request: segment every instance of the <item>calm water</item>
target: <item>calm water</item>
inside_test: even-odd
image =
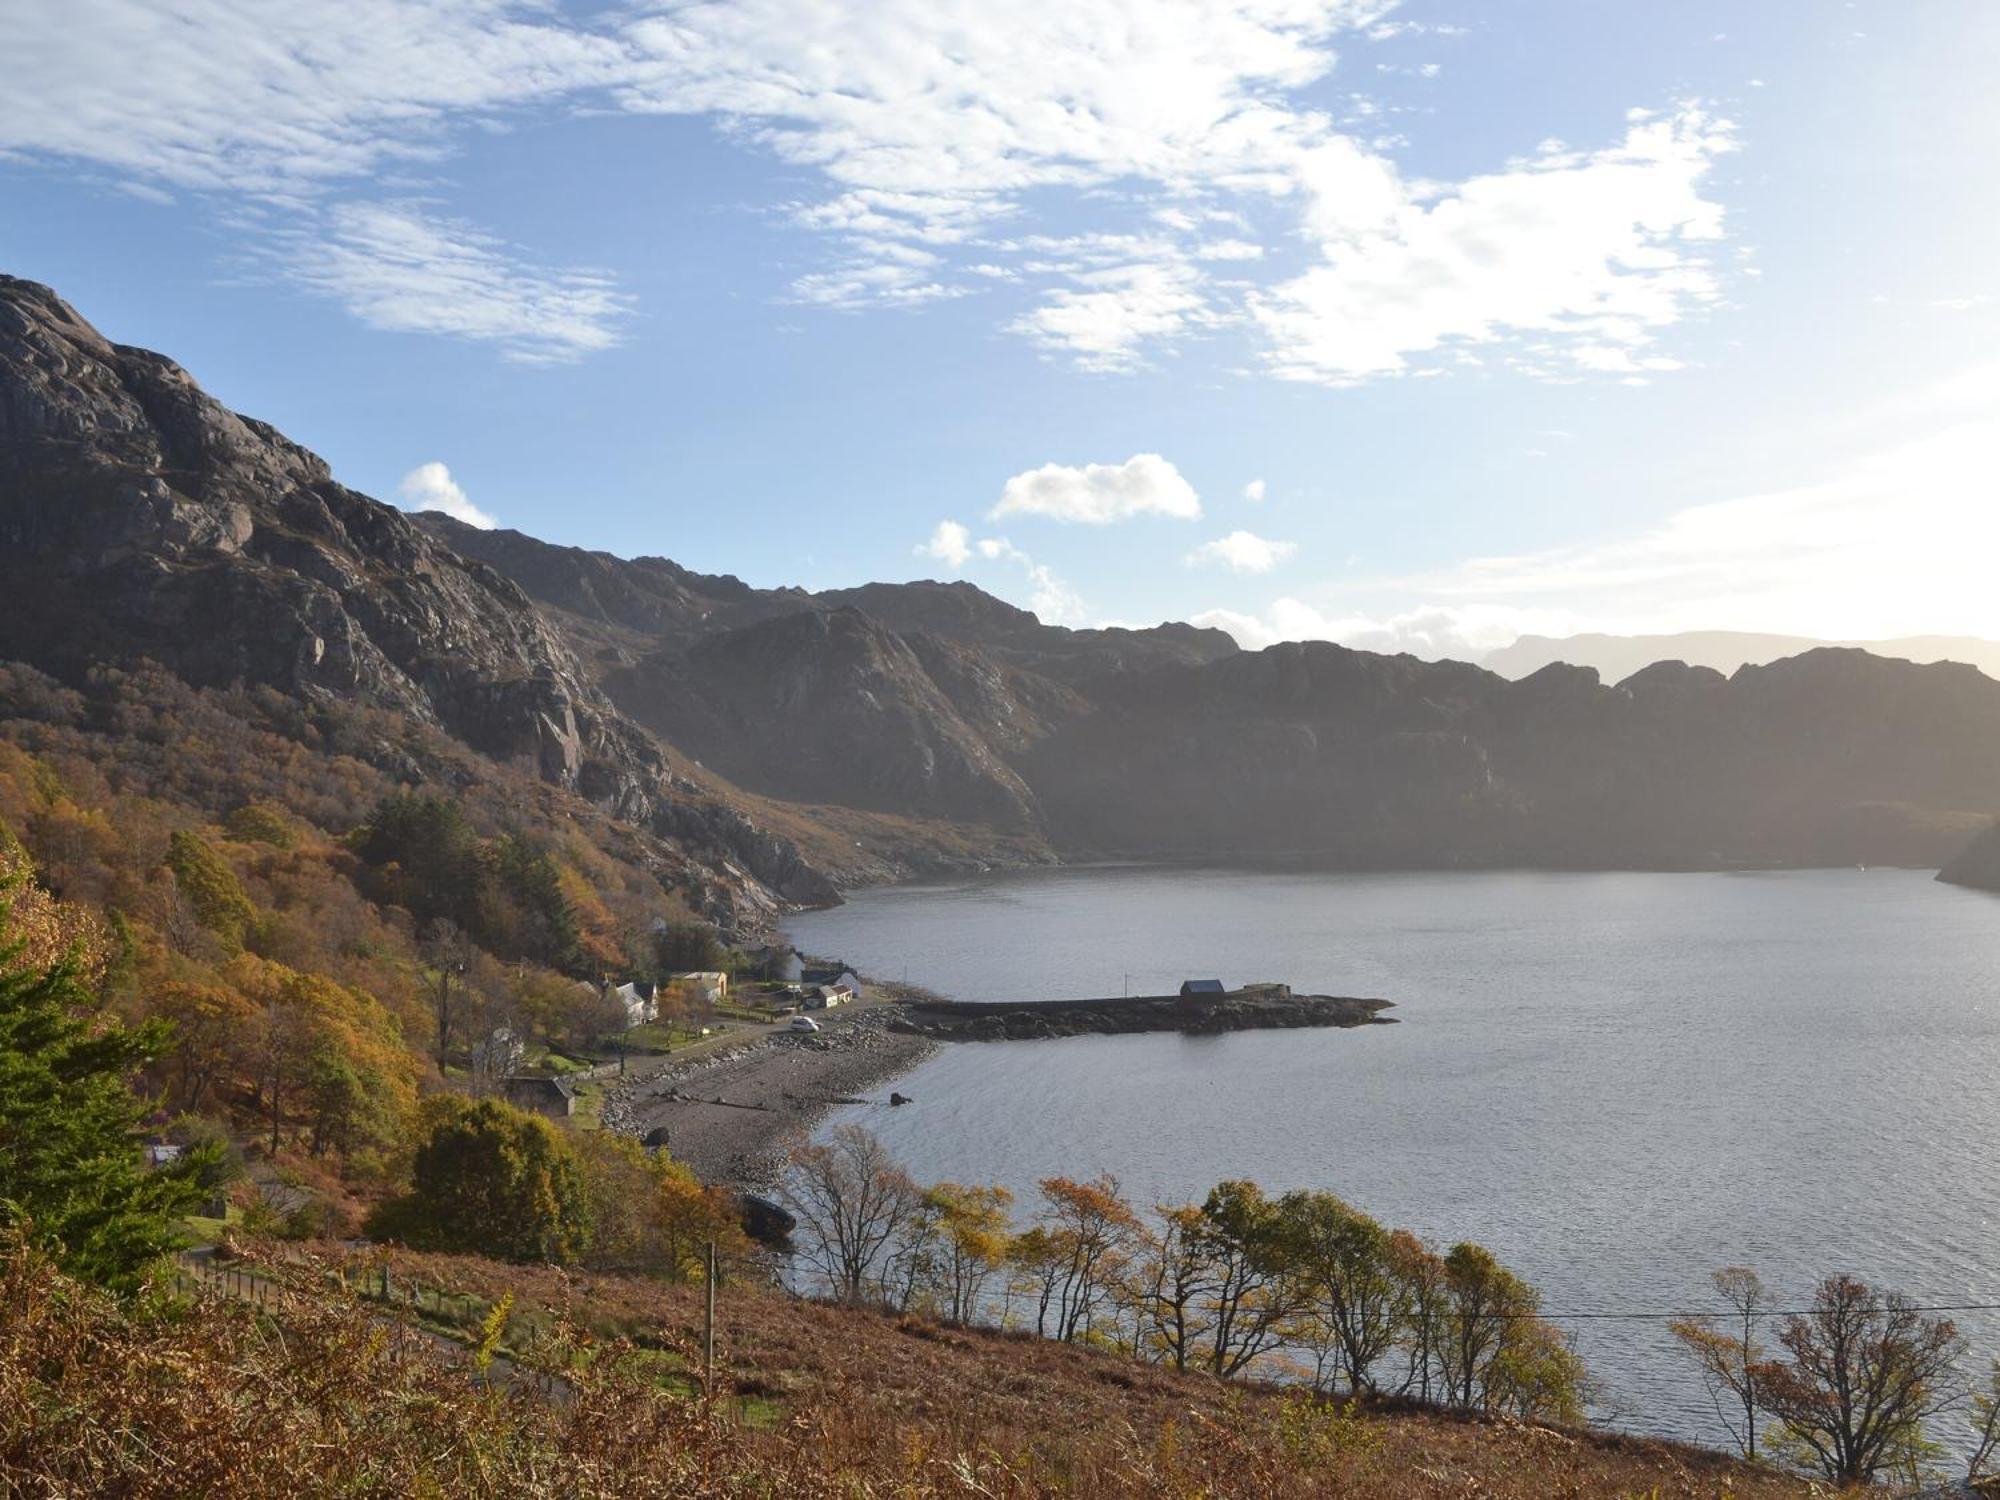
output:
[[[920,1178],[1006,1182],[1028,1203],[1037,1177],[1114,1172],[1137,1203],[1197,1196],[1222,1177],[1249,1176],[1271,1189],[1320,1186],[1434,1240],[1479,1239],[1542,1288],[1551,1312],[1706,1307],[1711,1268],[1745,1262],[1794,1300],[1820,1275],[1844,1269],[1936,1302],[2000,1301],[2000,1088],[2000,899],[1942,886],[1920,873],[1325,875],[1094,869],[876,892],[792,923],[797,942],[883,976],[907,975],[959,999],[1025,1000],[1166,990],[1188,976],[1284,980],[1301,989],[1390,998],[1400,1025],[1357,1029],[948,1046],[899,1085],[916,1107],[846,1110],[882,1135]],[[1722,1441],[1700,1381],[1652,1324],[1575,1323],[1572,1331],[1605,1390],[1601,1416],[1638,1428]],[[2000,1317],[1966,1314],[1977,1363],[2000,1353]]]

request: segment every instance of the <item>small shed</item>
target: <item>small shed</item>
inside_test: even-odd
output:
[[[570,1117],[574,1113],[575,1095],[569,1084],[563,1079],[536,1075],[514,1075],[501,1080],[501,1094],[507,1103],[526,1111],[557,1119]]]
[[[1220,999],[1228,992],[1220,979],[1189,979],[1184,981],[1180,988],[1179,995],[1182,1000],[1201,999]]]

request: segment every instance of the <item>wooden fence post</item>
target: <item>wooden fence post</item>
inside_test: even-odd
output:
[[[707,1243],[706,1258],[704,1355],[704,1393],[709,1399],[713,1398],[716,1290],[717,1280],[716,1246],[712,1239]]]

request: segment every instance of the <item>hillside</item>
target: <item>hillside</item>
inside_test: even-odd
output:
[[[2000,823],[1996,823],[1973,838],[1948,861],[1940,871],[1938,879],[1943,882],[2000,893]]]
[[[2000,810],[2000,682],[1967,665],[1914,663],[1853,649],[1818,648],[1729,673],[1663,660],[1610,682],[1588,666],[1548,665],[1518,680],[1480,667],[1295,643],[1244,653],[1223,634],[1172,623],[1142,630],[1056,628],[965,583],[875,584],[817,594],[691,571],[658,556],[629,560],[394,510],[339,485],[322,462],[261,423],[226,412],[165,357],[109,343],[46,288],[0,279],[0,580],[16,604],[0,621],[0,655],[104,702],[103,669],[164,670],[193,690],[271,693],[307,722],[337,707],[389,715],[489,765],[528,775],[655,841],[650,856],[724,928],[757,933],[788,903],[826,902],[840,885],[1070,857],[1277,858],[1353,868],[1526,866],[1688,868],[1833,864],[1939,865]],[[361,755],[401,783],[437,783],[446,766],[380,750]]]
[[[1677,661],[1730,674],[1745,665],[1762,665],[1824,647],[1859,648],[1876,655],[1925,664],[1949,660],[1973,665],[1989,676],[2000,680],[2000,642],[1971,637],[1929,635],[1878,640],[1830,640],[1768,633],[1725,631],[1693,631],[1673,634],[1620,636],[1596,633],[1559,637],[1527,635],[1481,658],[1482,666],[1511,679],[1526,677],[1553,663],[1590,667],[1608,681],[1620,681],[1656,662]]]
[[[537,1360],[565,1371],[564,1399],[546,1400],[522,1377],[509,1393],[477,1387],[444,1346],[396,1327],[303,1276],[259,1311],[206,1294],[185,1319],[141,1303],[122,1309],[15,1252],[0,1258],[0,1290],[15,1313],[0,1332],[0,1485],[27,1494],[88,1493],[128,1497],[458,1493],[591,1497],[821,1497],[1052,1496],[1370,1497],[1374,1500],[1476,1495],[1505,1500],[1644,1494],[1662,1500],[1772,1500],[1815,1493],[1807,1484],[1681,1445],[1384,1405],[1345,1408],[1137,1364],[1111,1353],[796,1300],[734,1284],[723,1290],[718,1317],[719,1400],[704,1406],[683,1371],[699,1368],[699,1296],[694,1290],[458,1259],[395,1256],[391,1280],[469,1293],[473,1313],[512,1291],[512,1317],[553,1331]],[[63,1422],[22,1420],[60,1407]]]

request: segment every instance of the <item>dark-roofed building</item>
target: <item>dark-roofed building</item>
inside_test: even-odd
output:
[[[574,1092],[566,1081],[559,1078],[530,1075],[514,1075],[501,1080],[501,1093],[506,1102],[520,1109],[552,1118],[567,1118],[573,1114],[575,1103]]]
[[[827,989],[846,988],[848,1000],[861,998],[863,991],[859,977],[850,969],[842,964],[824,967],[806,967],[801,970],[800,982],[807,987]]]
[[[1183,982],[1179,992],[1181,999],[1202,999],[1221,998],[1227,993],[1223,982],[1218,979],[1190,979]]]

